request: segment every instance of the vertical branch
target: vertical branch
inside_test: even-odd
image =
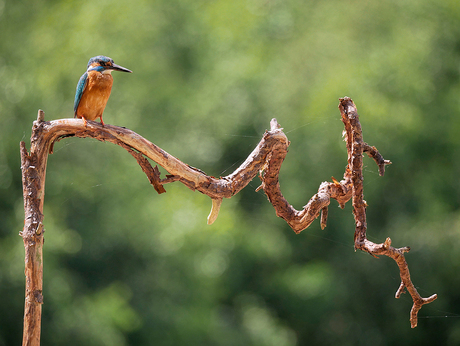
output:
[[[357,243],[363,243],[366,238],[367,225],[366,220],[366,203],[363,198],[363,176],[362,172],[364,143],[363,139],[361,126],[355,105],[351,99],[346,97],[340,100],[339,108],[341,112],[347,135],[346,140],[347,144],[349,168],[351,169],[352,175],[352,196],[353,212],[356,226],[354,238],[355,248]]]
[[[366,210],[367,205],[363,197],[363,176],[362,172],[363,162],[363,153],[365,152],[379,165],[379,173],[382,177],[385,166],[392,163],[388,160],[384,160],[378,151],[363,141],[362,130],[357,111],[356,106],[350,98],[347,97],[340,99],[339,108],[341,112],[346,131],[346,137],[348,153],[348,165],[351,170],[353,183],[352,192],[353,211],[356,225],[354,239],[355,248],[369,253],[373,256],[384,255],[394,259],[400,270],[401,283],[394,297],[399,298],[406,288],[413,300],[413,305],[410,315],[411,328],[416,328],[418,321],[418,312],[423,305],[430,303],[437,299],[436,293],[427,298],[421,297],[411,280],[408,265],[405,259],[404,253],[409,252],[409,247],[397,248],[391,247],[391,239],[387,238],[385,242],[380,244],[376,244],[367,239]]]
[[[30,154],[28,153],[24,142],[20,142],[21,163],[25,216],[23,232],[19,232],[23,239],[25,251],[25,275],[26,279],[25,300],[23,342],[23,346],[36,346],[40,344],[41,317],[43,298],[42,292],[43,286],[43,216],[44,188],[48,150],[35,150],[38,148],[37,144],[42,138],[34,138],[35,128],[43,122],[44,114],[40,109],[38,114],[38,118],[34,125],[32,133]]]

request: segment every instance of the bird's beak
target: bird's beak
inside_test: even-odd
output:
[[[120,71],[125,72],[132,73],[132,71],[128,69],[123,67],[116,64],[113,64],[110,68],[110,70]]]

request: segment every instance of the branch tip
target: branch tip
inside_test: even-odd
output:
[[[223,199],[221,198],[212,198],[212,205],[210,213],[207,218],[207,224],[210,225],[214,223],[218,216]]]
[[[388,250],[390,248],[391,244],[391,238],[389,237],[387,237],[384,243],[384,248]]]
[[[397,250],[403,253],[406,253],[410,251],[410,247],[406,246],[407,247],[403,247],[398,249]]]
[[[401,294],[404,294],[405,293],[405,289],[406,287],[403,281],[401,281],[401,283],[395,295],[395,298],[398,299],[400,298]]]
[[[37,122],[39,123],[44,121],[45,113],[43,110],[39,109],[38,111],[37,118]]]
[[[282,128],[281,127],[277,121],[277,119],[276,118],[272,118],[270,122],[270,125],[271,131],[278,129]]]
[[[418,313],[422,306],[426,304],[430,303],[437,299],[437,294],[433,294],[433,295],[427,298],[420,298],[419,300],[415,301],[411,310],[411,315],[410,320],[411,324],[411,328],[413,328],[417,327],[418,321]]]
[[[325,229],[327,225],[328,208],[327,206],[321,209],[321,220],[320,225],[321,223],[321,229],[323,230]]]

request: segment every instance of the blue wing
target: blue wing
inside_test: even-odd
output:
[[[74,103],[74,113],[76,117],[76,112],[82,96],[85,88],[87,84],[87,80],[88,74],[86,71],[80,78],[76,88],[76,93]]]

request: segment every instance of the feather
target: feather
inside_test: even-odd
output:
[[[88,74],[86,71],[80,78],[76,88],[76,93],[74,103],[74,117],[76,117],[76,112],[82,96],[87,84],[87,80]]]

